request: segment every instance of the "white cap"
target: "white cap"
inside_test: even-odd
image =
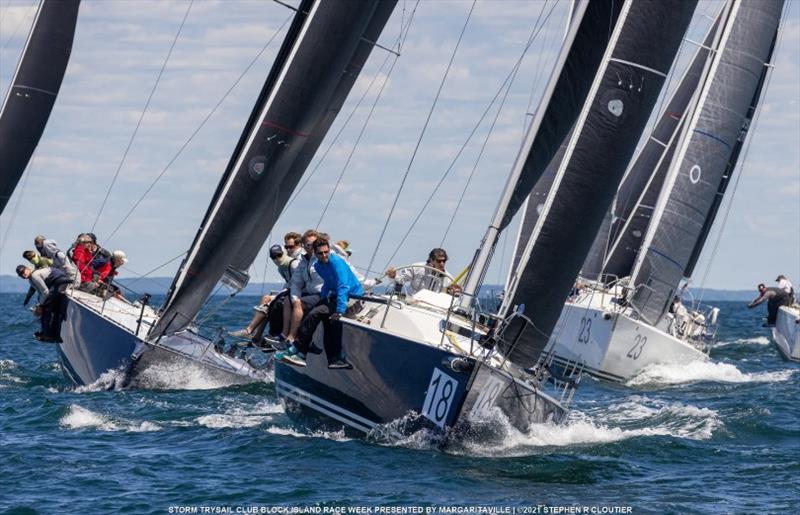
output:
[[[124,251],[120,250],[116,250],[112,252],[112,259],[118,260],[122,261],[123,264],[127,264],[128,260]]]

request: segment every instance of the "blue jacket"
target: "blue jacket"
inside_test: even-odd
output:
[[[336,312],[344,314],[347,308],[347,304],[349,295],[363,295],[364,291],[360,283],[345,260],[339,256],[331,253],[327,265],[318,260],[314,265],[317,272],[322,278],[324,282],[321,291],[321,297],[324,299],[334,295],[336,296]]]

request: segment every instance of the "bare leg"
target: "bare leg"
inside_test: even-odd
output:
[[[303,317],[303,312],[301,300],[297,299],[292,301],[292,309],[289,333],[287,337],[288,340],[293,341],[297,338],[297,332],[301,321]]]

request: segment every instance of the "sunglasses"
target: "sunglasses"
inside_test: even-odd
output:
[[[436,263],[446,263],[447,261],[447,259],[437,259],[433,261]]]
[[[290,250],[295,248],[299,246],[297,245],[289,245],[287,244],[283,246],[286,250]]]

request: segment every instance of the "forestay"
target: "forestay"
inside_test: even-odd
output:
[[[546,344],[576,277],[615,194],[620,181],[656,101],[697,2],[638,0],[625,2],[608,43],[600,42],[605,54],[581,113],[545,206],[516,274],[512,277],[501,312],[509,320],[501,350],[512,362],[522,367],[534,366]],[[517,306],[524,316],[512,316]]]
[[[718,17],[699,46],[652,132],[626,174],[618,191],[611,226],[609,250],[600,268],[584,267],[583,276],[594,278],[600,275],[601,270],[608,279],[629,277],[640,248],[677,145],[682,121],[692,99],[700,89],[704,71],[708,71],[708,57],[718,31],[719,23]],[[607,238],[597,239],[593,245],[593,251],[606,248]]]
[[[44,0],[39,7],[16,71],[0,112],[0,161],[2,168],[0,175],[0,214],[2,213],[15,188],[24,172],[45,128],[62,82],[71,52],[79,8],[80,0]]]
[[[748,113],[770,53],[782,10],[783,1],[741,0],[732,4],[727,22],[723,30],[717,53],[682,141],[673,162],[632,276],[632,283],[637,287],[631,301],[643,320],[656,325],[666,311],[690,261],[697,243],[702,238],[707,219],[712,213],[717,193],[742,133],[748,122]]]
[[[235,151],[214,196],[193,244],[174,281],[161,318],[149,335],[155,337],[183,329],[190,323],[217,283],[224,276],[227,282],[242,286],[247,279],[246,272],[254,260],[282,210],[339,111],[396,4],[395,0],[304,0],[301,4]]]

